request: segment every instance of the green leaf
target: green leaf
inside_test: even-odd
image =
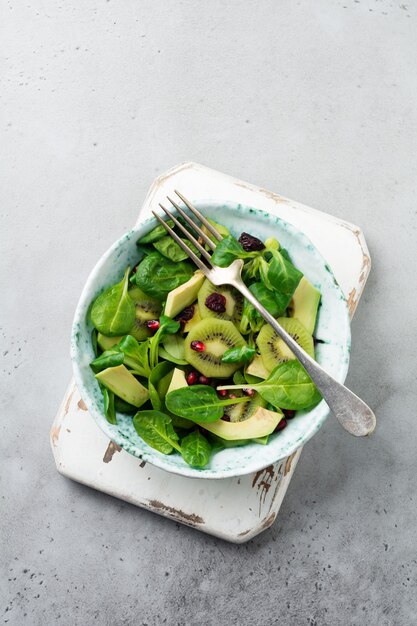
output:
[[[91,339],[93,350],[95,357],[98,357],[99,353],[99,349],[97,341],[97,330],[94,328],[91,333]]]
[[[286,306],[283,308],[281,308],[281,302],[279,298],[277,298],[277,293],[268,289],[262,282],[256,282],[251,284],[249,288],[250,290],[257,299],[267,310],[273,317],[279,317],[285,312]]]
[[[209,462],[211,453],[211,446],[208,440],[202,435],[200,431],[196,430],[181,440],[181,453],[184,459],[190,466],[199,467],[204,467]]]
[[[139,265],[136,274],[136,284],[147,294],[161,300],[165,300],[168,293],[190,279],[194,272],[194,268],[189,262],[183,261],[175,263],[166,258],[156,251],[145,257]]]
[[[213,388],[207,385],[193,385],[193,386],[182,388],[171,392],[167,395],[165,400],[167,409],[172,413],[198,423],[211,422],[216,421],[222,417],[224,412],[222,407],[248,401],[249,397],[232,399],[220,399]]]
[[[157,365],[151,372],[148,382],[148,388],[149,392],[150,400],[154,409],[160,411],[164,409],[164,396],[159,395],[157,386],[161,379],[171,372],[173,368],[173,366],[170,362],[164,361]]]
[[[139,343],[136,338],[130,335],[125,335],[118,344],[118,348],[125,354],[124,364],[142,376],[149,377],[150,373],[150,368],[148,358],[149,344],[149,340],[144,341]]]
[[[128,281],[130,268],[128,267],[125,272],[123,280],[119,283],[111,287],[97,297],[92,306],[91,313],[91,320],[96,329],[103,334],[109,336],[116,336],[128,333],[135,321],[135,305],[128,293],[129,279]]]
[[[298,410],[308,408],[318,403],[321,399],[321,395],[316,387],[301,364],[297,360],[292,360],[281,364],[276,367],[265,381],[250,385],[252,389],[256,390],[263,399],[276,407],[281,409]],[[241,385],[221,386],[216,389],[241,389],[249,385],[239,384]]]
[[[148,244],[152,243],[166,236],[167,232],[165,228],[160,224],[157,226],[148,233],[142,237],[137,241],[137,245]],[[174,222],[171,220],[167,220],[167,224],[172,228],[174,227]]]
[[[120,365],[124,363],[124,355],[116,345],[112,348],[104,352],[98,357],[91,362],[90,365],[94,372],[97,373],[101,371],[110,367],[115,367]]]
[[[224,352],[222,358],[222,362],[231,363],[239,363],[247,361],[252,359],[256,352],[256,350],[245,345],[240,347],[232,348]]]
[[[271,289],[276,290],[280,293],[287,295],[291,298],[303,275],[291,262],[286,259],[280,251],[275,250],[271,250],[272,258],[269,263],[267,275],[268,284],[266,286]]]
[[[185,260],[189,258],[187,253],[183,250],[179,244],[169,236],[164,237],[153,243],[154,248],[164,256],[174,262],[177,262]],[[200,253],[193,243],[187,239],[182,239],[187,246],[198,256],[200,256]]]
[[[113,424],[113,425],[117,423],[115,408],[115,398],[114,394],[103,385],[99,383],[103,396],[104,406],[104,413],[106,418],[109,423]]]
[[[164,347],[160,345],[158,350],[159,356],[159,357],[178,365],[187,365],[188,363],[185,359],[181,359],[177,358],[165,350]]]
[[[149,361],[152,368],[156,366],[158,359],[158,348],[160,343],[165,336],[178,332],[180,328],[180,323],[167,316],[163,315],[159,318],[160,323],[160,327],[153,337],[149,340],[150,344]]]
[[[136,413],[133,419],[133,424],[135,429],[138,434],[148,445],[164,454],[169,454],[175,449],[181,452],[181,448],[178,444],[178,436],[174,430],[171,419],[168,415],[156,410],[144,410]]]
[[[252,258],[260,253],[256,252],[246,252],[238,241],[231,235],[229,235],[218,242],[212,256],[212,263],[220,267],[227,267],[236,259],[243,259]]]
[[[126,414],[132,415],[137,412],[137,407],[134,406],[117,396],[115,396],[114,399],[114,403],[115,411],[118,412]]]

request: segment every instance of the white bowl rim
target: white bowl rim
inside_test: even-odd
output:
[[[134,234],[142,231],[144,226],[151,224],[156,226],[156,218],[150,217],[137,222],[135,226],[120,237],[104,252],[90,273],[85,284],[75,311],[71,332],[70,353],[76,385],[81,396],[87,407],[88,411],[102,431],[108,436],[111,441],[124,448],[125,438],[120,432],[118,438],[110,430],[110,425],[102,414],[97,410],[90,399],[90,395],[83,381],[83,376],[79,362],[79,350],[76,339],[77,326],[82,323],[82,311],[86,303],[91,304],[91,291],[102,266],[113,253],[123,242]],[[321,408],[320,417],[305,430],[301,439],[288,446],[278,458],[271,458],[267,461],[254,458],[241,469],[199,469],[188,466],[177,467],[170,465],[168,460],[170,455],[164,455],[153,449],[144,450],[137,454],[129,450],[125,450],[134,456],[168,472],[191,478],[219,479],[236,477],[257,472],[274,463],[284,460],[305,444],[321,427],[331,412],[323,400],[312,411]],[[346,298],[326,260],[304,232],[282,218],[260,209],[232,201],[199,200],[194,202],[195,207],[215,208],[221,206],[232,210],[250,214],[259,213],[278,224],[300,240],[304,247],[309,246],[318,259],[331,276],[334,289],[339,292],[339,296],[344,303],[346,316],[343,326],[346,333],[343,355],[339,365],[339,369],[335,377],[339,382],[343,383],[347,375],[349,363],[351,337],[350,332],[350,318]],[[268,444],[262,448],[268,450]]]

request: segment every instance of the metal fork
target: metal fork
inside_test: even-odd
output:
[[[164,212],[194,245],[208,264],[207,266],[154,210],[153,213],[156,218],[195,264],[214,285],[231,285],[241,293],[260,313],[265,320],[277,333],[291,350],[307,372],[331,410],[346,431],[356,436],[364,436],[372,433],[376,424],[376,417],[370,408],[355,394],[328,374],[323,368],[302,349],[299,345],[280,325],[276,320],[260,303],[246,286],[241,277],[243,260],[236,260],[226,268],[221,268],[212,264],[210,254],[206,249],[186,227],[168,210],[162,204],[158,204]],[[168,196],[169,201],[183,219],[211,250],[215,250],[216,244],[189,216],[175,201]],[[217,230],[181,193],[175,190],[176,194],[190,211],[206,228],[218,242],[223,238]]]

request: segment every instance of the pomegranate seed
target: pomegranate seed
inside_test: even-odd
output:
[[[214,292],[207,297],[205,301],[205,306],[209,309],[215,312],[220,313],[224,313],[226,310],[226,297],[220,293]]]
[[[204,343],[196,340],[191,342],[191,349],[192,349],[197,352],[202,352],[206,350]]]
[[[205,385],[209,385],[210,383],[210,379],[203,375],[202,374],[199,378],[199,383]]]
[[[282,430],[287,426],[287,422],[285,418],[282,418],[281,420],[275,429],[274,433]]]
[[[218,394],[222,397],[225,397],[227,394],[227,390],[225,389],[221,389],[223,390],[218,390]]]
[[[296,410],[290,410],[284,409],[283,412],[285,416],[286,419],[291,419],[295,417]]]
[[[198,378],[198,376],[197,372],[193,371],[191,371],[187,376],[186,378],[188,385],[193,385],[197,382]]]
[[[229,422],[230,422],[230,417],[228,415],[224,414],[221,419],[224,421]]]
[[[255,394],[256,393],[254,389],[250,388],[245,388],[244,390],[243,388],[243,393],[248,396],[251,397],[253,397]]]
[[[160,325],[160,324],[159,320],[151,320],[147,322],[147,327],[151,330],[155,331],[159,329]]]

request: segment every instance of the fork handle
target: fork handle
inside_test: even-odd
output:
[[[273,328],[295,355],[319,390],[323,398],[344,429],[354,436],[364,436],[372,433],[376,424],[376,418],[370,407],[351,391],[332,377],[313,359],[302,349],[299,345],[281,326],[276,320],[260,303],[243,282],[237,281],[232,284],[259,312],[265,320]]]

